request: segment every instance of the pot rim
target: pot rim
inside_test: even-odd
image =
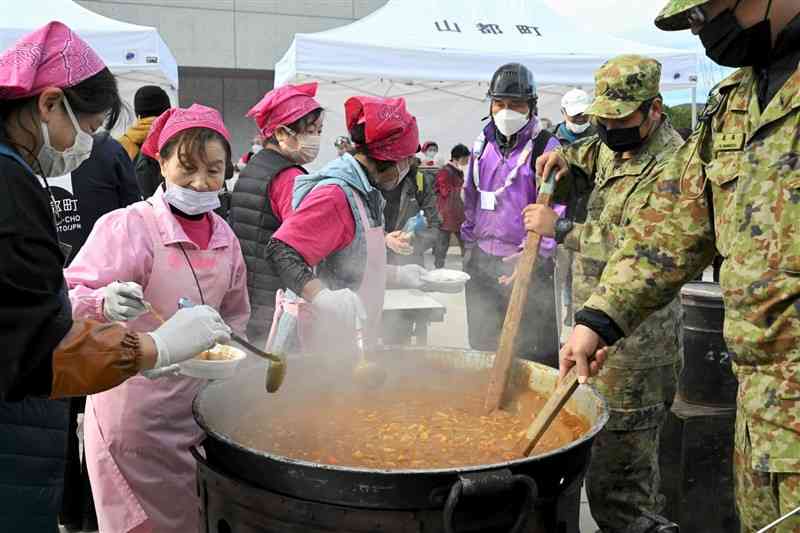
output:
[[[547,452],[505,462],[446,468],[424,469],[376,469],[317,463],[270,453],[243,445],[224,433],[212,429],[200,409],[203,394],[216,384],[210,382],[200,390],[193,401],[192,408],[194,417],[199,426],[211,437],[239,450],[273,462],[344,473],[386,476],[453,474],[459,474],[507,468],[560,455],[582,445],[596,436],[609,419],[609,410],[607,401],[594,386],[587,384],[580,385],[576,392],[582,388],[597,400],[601,408],[601,414],[587,432],[566,445]],[[489,354],[492,352],[482,352],[477,350],[430,346],[381,346],[380,351],[402,348],[407,351],[427,351]],[[520,362],[531,364],[544,371],[557,372],[557,370],[533,361],[519,360]]]

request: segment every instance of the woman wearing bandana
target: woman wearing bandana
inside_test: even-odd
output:
[[[45,181],[38,179],[60,176],[75,170],[91,153],[92,133],[104,125],[111,127],[118,117],[121,104],[115,80],[96,53],[64,24],[53,22],[23,37],[0,55],[0,257],[0,295],[0,343],[3,347],[0,374],[0,519],[3,531],[56,532],[61,495],[69,404],[48,399],[84,395],[109,389],[144,370],[167,366],[191,357],[228,338],[229,330],[216,312],[205,306],[180,313],[151,333],[134,332],[116,323],[73,319],[62,270],[66,256],[58,242],[54,217],[59,218],[58,203],[52,202]],[[199,333],[187,339],[186,329]]]
[[[317,83],[286,85],[268,92],[246,115],[255,121],[263,141],[263,149],[254,154],[240,174],[232,197],[230,222],[241,244],[248,271],[248,289],[252,311],[247,330],[249,340],[263,347],[271,327],[277,291],[283,287],[279,276],[265,260],[265,250],[272,236],[292,211],[291,201],[295,178],[308,173],[304,166],[314,161],[318,155],[324,118],[322,106],[315,99]]]
[[[417,265],[387,266],[383,226],[383,199],[380,190],[394,190],[409,171],[412,158],[419,148],[418,129],[415,117],[407,112],[403,98],[353,97],[345,102],[346,123],[355,147],[353,154],[345,154],[317,172],[296,177],[292,200],[293,213],[274,235],[267,250],[267,258],[290,290],[278,307],[270,341],[271,349],[290,352],[294,336],[302,349],[311,352],[355,354],[355,329],[362,329],[367,344],[376,344],[378,336],[385,288],[422,288],[425,269]],[[299,333],[286,335],[287,324],[299,322]],[[292,319],[296,308],[300,321]]]
[[[212,211],[219,207],[219,194],[231,156],[230,137],[217,110],[196,104],[186,109],[172,108],[156,119],[145,143],[149,151],[156,153],[165,181],[151,198],[102,217],[96,224],[88,240],[65,273],[75,315],[100,320],[126,321],[131,331],[147,332],[158,328],[162,317],[169,318],[178,312],[178,299],[185,297],[213,308],[241,335],[249,317],[245,267],[239,243],[228,224]],[[198,531],[199,504],[195,486],[195,464],[189,449],[205,437],[192,415],[191,403],[206,380],[176,375],[180,367],[174,366],[131,379],[115,389],[87,397],[85,421],[85,442],[88,468],[101,531],[126,532]],[[143,300],[149,303],[153,311],[145,308]]]

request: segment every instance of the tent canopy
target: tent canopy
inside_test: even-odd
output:
[[[70,0],[38,0],[25,2],[17,0],[0,0],[0,5],[5,13],[12,14],[0,22],[0,49],[6,49],[22,36],[54,20],[63,22],[85,40],[100,56],[112,72],[117,76],[121,95],[128,103],[132,103],[135,91],[142,85],[160,85],[170,96],[173,102],[177,104],[178,74],[177,62],[155,28],[131,24],[111,19],[90,11]]]
[[[539,86],[539,115],[558,120],[561,94],[576,86],[592,91],[594,71],[611,57],[626,53],[636,53],[657,58],[663,65],[662,90],[694,88],[697,74],[697,53],[693,50],[682,50],[650,45],[609,35],[590,32],[552,10],[544,0],[389,0],[387,5],[361,20],[342,27],[314,34],[297,34],[290,48],[276,66],[275,86],[312,79],[321,81],[319,98],[328,112],[323,150],[318,161],[325,161],[333,155],[332,138],[345,133],[342,112],[344,100],[355,93],[406,97],[409,108],[419,119],[422,139],[436,140],[444,152],[458,141],[470,146],[480,127],[480,119],[488,113],[487,84],[497,67],[507,62],[520,62],[531,69]]]

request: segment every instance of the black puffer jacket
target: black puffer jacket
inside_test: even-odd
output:
[[[229,222],[240,242],[247,269],[247,283],[251,308],[251,317],[247,327],[247,334],[250,339],[259,343],[265,340],[271,327],[275,306],[275,298],[277,290],[284,287],[279,276],[269,262],[265,259],[267,246],[272,236],[280,226],[280,222],[272,210],[269,195],[269,188],[272,181],[279,173],[288,168],[295,167],[306,173],[304,169],[284,157],[274,150],[265,149],[252,157],[240,174],[231,198]]]
[[[63,492],[69,406],[67,401],[29,398],[18,402],[0,402],[0,532],[58,533],[57,516],[60,509]]]
[[[57,516],[62,496],[68,420],[68,402],[42,399],[50,394],[52,382],[52,352],[72,326],[71,310],[65,289],[62,269],[65,258],[59,246],[48,194],[18,154],[0,143],[0,289],[0,347],[0,499],[0,532],[57,533]]]

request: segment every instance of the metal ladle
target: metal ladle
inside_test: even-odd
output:
[[[231,333],[231,339],[245,348],[253,354],[269,361],[269,365],[266,380],[266,388],[267,392],[272,393],[277,392],[285,378],[287,370],[287,363],[286,359],[274,354],[260,350],[246,340],[234,333]]]
[[[287,364],[286,359],[278,355],[272,354],[259,349],[235,333],[231,332],[231,339],[246,349],[253,354],[269,361],[265,385],[267,392],[272,393],[277,392],[284,380],[287,370]],[[185,308],[192,307],[195,305],[187,298],[180,298],[178,305],[179,308]]]
[[[385,368],[374,362],[368,361],[366,357],[364,342],[363,326],[363,322],[360,316],[356,316],[356,343],[359,353],[359,361],[354,369],[353,374],[354,381],[359,385],[369,389],[376,389],[382,386],[388,377]]]

